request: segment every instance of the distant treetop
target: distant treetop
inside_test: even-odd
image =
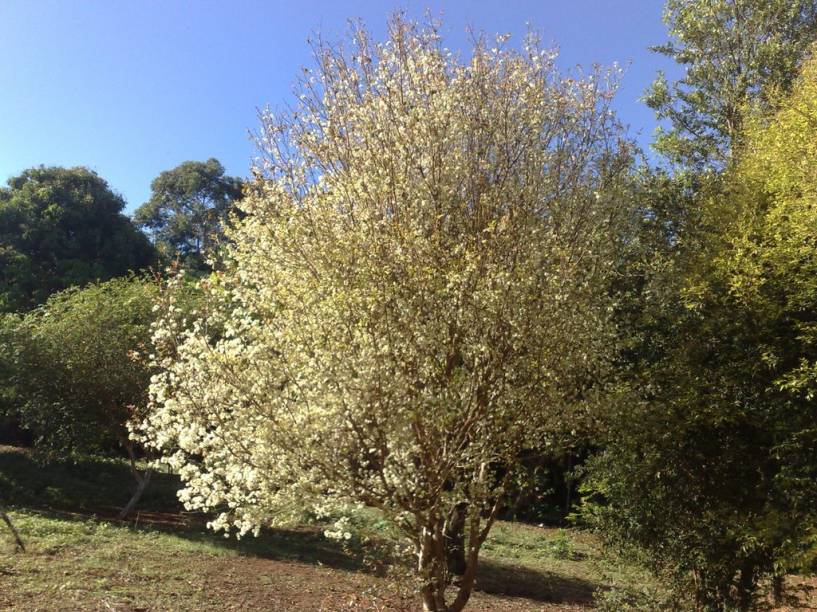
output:
[[[746,110],[757,105],[764,113],[770,111],[771,101],[789,91],[812,44],[817,38],[817,0],[667,0],[664,17],[669,29],[670,41],[652,50],[671,58],[685,68],[685,77],[671,84],[661,73],[647,93],[645,102],[655,110],[658,119],[669,122],[669,129],[659,129],[655,149],[673,163],[689,167],[722,167],[730,159],[732,150],[741,133]]]
[[[151,198],[137,209],[134,215],[134,223],[148,233],[162,256],[166,260],[181,259],[187,268],[206,269],[205,259],[209,251],[217,245],[222,238],[223,230],[236,201],[241,197],[243,183],[241,178],[225,176],[225,169],[218,160],[211,158],[205,162],[187,161],[170,170],[162,172],[151,184]]]
[[[124,198],[112,190],[106,181],[94,172],[84,167],[65,168],[40,166],[26,170],[7,181],[7,187],[0,189],[0,311],[26,310],[44,301],[50,294],[68,287],[98,280],[105,280],[147,267],[155,261],[155,251],[143,234],[139,232],[122,212],[125,206]]]

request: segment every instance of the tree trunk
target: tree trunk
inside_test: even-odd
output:
[[[136,459],[132,444],[128,441],[126,448],[129,455],[131,472],[137,484],[136,490],[131,498],[118,515],[118,519],[125,519],[136,507],[150,481],[152,470],[147,468],[144,473],[140,473],[136,465]]]
[[[446,524],[445,539],[447,568],[450,575],[455,576],[462,576],[466,570],[465,539],[465,524],[467,512],[467,504],[463,502],[458,504],[453,508]]]
[[[423,527],[418,554],[420,575],[423,581],[421,592],[424,612],[448,612],[449,609],[445,601],[445,592],[448,581],[443,521],[438,519],[429,527]]]
[[[25,547],[19,533],[6,512],[3,506],[0,506],[0,516],[7,525],[12,533],[14,537],[17,549],[25,553]]]
[[[457,596],[448,610],[450,612],[461,612],[469,600],[475,586],[478,561],[479,546],[470,546],[467,564],[465,571],[461,579]]]
[[[744,611],[749,611],[752,606],[755,578],[755,569],[754,564],[747,560],[742,565],[739,576],[738,591],[738,602],[739,610]]]
[[[134,471],[134,477],[137,483],[136,489],[132,497],[119,513],[119,518],[123,519],[130,515],[135,508],[142,496],[146,488],[149,483],[152,471],[148,469],[142,475],[138,471]]]
[[[777,606],[783,605],[784,587],[784,575],[779,573],[775,573],[772,578],[772,585],[773,603]]]
[[[438,518],[429,520],[426,516],[418,541],[419,573],[423,582],[421,590],[424,612],[461,612],[469,600],[475,586],[479,552],[489,533],[499,511],[501,499],[496,499],[483,524],[479,506],[465,503],[457,504],[446,521]],[[450,605],[446,603],[445,592],[449,582],[449,545],[447,534],[457,532],[462,533],[464,570],[458,583],[457,595]],[[468,529],[467,555],[465,554],[464,533],[466,525]],[[488,464],[484,463],[481,467],[480,478],[484,476]]]
[[[565,517],[569,513],[572,501],[572,485],[573,483],[571,475],[573,464],[573,458],[571,452],[568,450],[566,458],[566,463],[564,475],[565,493],[564,511]]]

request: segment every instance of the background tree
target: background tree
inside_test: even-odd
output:
[[[673,41],[657,49],[686,67],[686,76],[671,87],[661,75],[647,96],[647,103],[669,122],[669,131],[659,131],[655,147],[671,164],[669,171],[651,169],[635,184],[644,223],[633,234],[622,269],[617,316],[621,337],[622,399],[605,415],[606,433],[599,441],[604,450],[591,461],[586,489],[595,493],[585,510],[610,541],[638,548],[654,568],[670,573],[681,592],[694,592],[700,605],[713,609],[751,606],[759,581],[771,575],[779,595],[781,573],[805,555],[813,518],[794,506],[781,480],[788,471],[781,448],[800,448],[792,440],[807,440],[808,418],[782,392],[776,378],[803,352],[790,341],[803,331],[791,316],[737,299],[733,264],[725,263],[758,250],[737,243],[733,236],[761,235],[750,228],[769,190],[760,180],[747,182],[747,160],[762,142],[757,133],[795,84],[817,33],[817,3],[740,0],[668,0],[665,13]],[[792,297],[780,282],[777,297],[781,304]],[[786,462],[809,454],[790,453]]]
[[[746,148],[736,173],[735,199],[741,206],[738,216],[724,215],[724,253],[715,263],[737,307],[746,312],[763,334],[756,349],[766,370],[768,383],[766,395],[773,400],[776,411],[773,442],[770,452],[776,463],[775,486],[791,531],[784,552],[795,552],[815,536],[817,497],[817,417],[814,410],[814,400],[817,392],[817,214],[814,205],[817,188],[817,59],[812,58],[806,63],[792,95],[783,99],[778,112],[770,119],[756,114],[748,124]],[[805,554],[813,564],[817,551],[813,548]]]
[[[725,166],[736,139],[740,138],[746,107],[751,104],[759,105],[769,112],[776,96],[789,90],[796,77],[803,58],[817,35],[817,3],[813,0],[668,0],[665,5],[665,20],[669,27],[670,42],[653,48],[683,66],[686,76],[671,85],[661,74],[645,97],[647,104],[656,111],[658,118],[668,120],[669,130],[659,130],[654,147],[672,162],[693,168]]]
[[[113,192],[105,181],[94,172],[84,168],[39,167],[27,170],[20,175],[9,179],[6,188],[0,189],[0,311],[18,311],[28,309],[42,302],[53,292],[97,280],[105,280],[147,267],[154,262],[154,251],[147,240],[122,213],[125,203],[121,196]]]
[[[751,608],[757,584],[769,575],[779,596],[785,571],[807,567],[814,560],[815,452],[814,376],[817,305],[817,266],[814,170],[817,165],[817,65],[810,59],[791,96],[774,103],[781,108],[771,119],[760,114],[748,116],[738,164],[723,177],[720,190],[706,200],[696,254],[687,253],[682,271],[682,308],[672,326],[672,340],[642,373],[646,383],[616,418],[604,453],[592,462],[590,484],[609,504],[593,507],[594,517],[614,540],[638,544],[658,567],[669,568],[682,585],[691,578],[699,602],[713,609]]]
[[[363,31],[355,31],[354,56],[322,46],[317,49],[318,71],[307,76],[298,110],[284,119],[264,118],[262,146],[266,159],[241,206],[247,216],[233,233],[226,268],[205,283],[208,304],[222,305],[187,333],[177,333],[172,312],[155,334],[163,372],[151,387],[153,407],[142,427],[145,442],[163,452],[185,481],[182,498],[189,508],[221,511],[213,526],[245,532],[286,519],[294,507],[326,510],[364,504],[378,508],[414,547],[424,606],[426,610],[461,610],[474,586],[479,553],[527,449],[543,447],[548,426],[571,417],[565,406],[597,391],[592,384],[604,369],[610,349],[607,288],[620,215],[626,207],[618,188],[630,162],[629,150],[609,109],[611,92],[602,73],[582,79],[562,77],[554,66],[554,55],[529,42],[524,53],[478,43],[464,65],[444,49],[435,30],[394,19],[387,44],[375,45]],[[446,534],[460,520],[466,533],[466,566],[453,601],[446,598],[449,581]],[[223,324],[224,334],[214,339],[207,329]]]
[[[187,161],[173,169],[161,173],[151,184],[152,193],[150,200],[139,207],[134,214],[135,223],[149,233],[165,260],[172,260],[179,256],[189,269],[206,269],[205,258],[209,250],[217,245],[222,236],[230,213],[235,211],[235,203],[242,195],[242,180],[236,177],[225,176],[225,170],[218,160],[211,158],[205,162]]]

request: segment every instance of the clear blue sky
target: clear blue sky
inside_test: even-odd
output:
[[[661,0],[390,0],[215,0],[0,0],[0,182],[33,165],[85,165],[95,170],[127,198],[130,211],[148,198],[150,181],[160,172],[187,160],[220,159],[231,174],[246,176],[254,149],[247,132],[257,126],[256,109],[268,104],[274,108],[291,99],[291,85],[300,67],[311,63],[307,37],[318,31],[335,40],[345,33],[348,18],[362,18],[378,38],[382,38],[386,17],[397,8],[419,18],[427,9],[443,18],[447,46],[467,50],[467,25],[490,34],[510,32],[518,42],[529,21],[548,42],[561,46],[560,66],[630,63],[616,106],[622,118],[645,145],[656,125],[651,112],[637,101],[660,67],[677,74],[665,59],[648,52],[647,47],[665,40]]]

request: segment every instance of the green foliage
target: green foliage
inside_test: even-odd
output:
[[[814,556],[815,504],[817,500],[817,416],[814,412],[814,365],[817,361],[817,265],[814,172],[817,159],[817,67],[809,61],[791,96],[775,103],[781,109],[772,117],[755,116],[747,121],[739,163],[695,195],[701,207],[694,234],[672,260],[678,280],[678,305],[655,303],[665,316],[656,335],[632,342],[641,361],[632,360],[631,380],[621,391],[626,400],[610,417],[604,452],[592,460],[587,488],[593,493],[583,514],[617,544],[638,547],[651,565],[671,574],[680,588],[694,590],[700,604],[712,609],[749,608],[762,579],[806,566]],[[633,329],[642,333],[650,309],[644,310]]]
[[[695,589],[699,601],[716,609],[722,605],[746,606],[760,578],[777,572],[791,552],[808,533],[808,515],[796,509],[787,498],[790,487],[779,480],[786,470],[780,446],[800,437],[802,424],[811,420],[808,410],[794,410],[794,404],[774,383],[778,374],[764,356],[776,345],[775,354],[797,355],[790,348],[779,351],[792,335],[791,321],[763,317],[755,310],[742,307],[711,265],[718,260],[711,250],[703,250],[690,270],[691,262],[675,263],[688,283],[677,305],[664,304],[657,326],[651,328],[649,307],[632,329],[643,336],[633,341],[631,380],[622,390],[623,399],[607,417],[608,429],[604,452],[591,461],[589,485],[603,503],[585,512],[615,542],[642,547],[651,565],[670,572],[681,590]],[[814,451],[803,448],[792,456],[811,457]]]
[[[793,94],[781,102],[780,109],[770,120],[755,118],[748,127],[746,151],[735,175],[736,188],[733,199],[742,212],[725,225],[723,254],[715,260],[715,267],[736,308],[744,312],[762,334],[757,346],[757,357],[768,372],[768,396],[774,397],[779,413],[774,454],[781,467],[776,480],[785,499],[800,519],[815,525],[817,501],[817,418],[814,414],[814,402],[817,395],[817,210],[814,205],[817,188],[817,59],[808,62]]]
[[[113,192],[105,181],[95,173],[85,168],[39,167],[27,170],[18,176],[9,178],[7,188],[0,188],[0,311],[19,311],[28,309],[42,302],[55,291],[97,280],[105,280],[149,266],[154,260],[154,251],[150,244],[122,213],[125,203],[121,196]]]
[[[610,588],[599,589],[595,594],[594,599],[595,609],[599,612],[629,612],[685,610],[684,604],[688,602],[679,599],[677,595],[653,583],[627,584],[614,583]]]
[[[669,83],[661,74],[647,93],[646,101],[660,119],[669,120],[669,130],[658,132],[655,148],[672,162],[695,167],[706,166],[720,167],[729,159],[731,149],[740,136],[747,104],[757,104],[768,110],[772,105],[774,95],[791,87],[807,49],[817,35],[817,3],[813,0],[666,0],[665,15],[671,41],[653,49],[673,59],[685,69],[685,76],[677,83]]]
[[[14,409],[16,402],[16,388],[14,384],[15,362],[13,347],[13,339],[18,320],[16,315],[5,313],[0,313],[0,443],[15,429],[17,421]]]
[[[815,68],[807,61],[801,81],[796,78],[817,31],[817,5],[812,1],[668,0],[665,11],[673,42],[657,49],[686,67],[686,77],[672,87],[660,76],[646,100],[670,126],[669,132],[659,132],[655,148],[684,170],[671,174],[650,170],[637,179],[634,192],[642,207],[642,224],[633,232],[618,291],[623,381],[604,421],[603,451],[589,462],[583,518],[603,531],[609,542],[638,556],[659,573],[669,577],[679,592],[693,592],[700,606],[714,610],[751,607],[761,580],[808,564],[813,556],[815,424],[811,403],[816,301],[813,236],[817,235],[813,203]],[[613,608],[626,609],[631,596],[612,591],[605,596]]]
[[[12,339],[19,320],[17,316],[9,313],[0,313],[0,412],[2,411],[2,407],[6,402],[10,401],[10,395],[12,391],[10,387],[12,374],[14,370],[14,361],[12,347]]]
[[[588,504],[583,515],[612,543],[624,548],[639,547],[649,565],[661,573],[668,573],[679,592],[694,592],[700,604],[716,610],[725,605],[738,606],[743,598],[749,601],[759,578],[773,573],[776,549],[784,543],[787,533],[766,529],[778,515],[769,509],[776,495],[772,482],[773,464],[768,453],[770,442],[760,419],[754,420],[739,405],[715,404],[712,397],[705,397],[705,385],[728,381],[726,376],[695,381],[689,377],[670,388],[658,400],[628,410],[613,430],[604,452],[590,463],[590,476],[586,484],[596,495]],[[692,386],[690,392],[672,402],[668,396],[681,390],[683,381]],[[797,526],[785,520],[778,520],[773,527]],[[703,366],[715,370],[717,366],[711,363]],[[728,399],[733,389],[723,392]]]
[[[159,296],[167,297],[155,280],[144,277],[130,276],[56,293],[42,306],[16,319],[8,334],[8,364],[16,400],[12,404],[18,411],[22,424],[35,433],[39,447],[59,453],[109,452],[122,447],[130,448],[126,426],[128,420],[139,415],[146,405],[150,375],[151,329]],[[199,291],[190,284],[177,284],[173,297],[180,318],[184,318],[201,305]]]
[[[129,277],[67,290],[54,295],[42,306],[23,317],[15,332],[17,389],[22,401],[21,414],[23,423],[37,434],[42,445],[58,451],[108,451],[126,440],[125,422],[146,403],[150,373],[143,353],[148,350],[154,303],[159,287],[153,282],[137,277]]]
[[[134,214],[134,222],[149,233],[162,256],[168,261],[180,257],[189,269],[207,269],[205,258],[223,237],[223,231],[231,213],[236,213],[235,203],[242,195],[242,179],[226,176],[223,166],[214,158],[204,162],[187,161],[175,168],[161,173],[151,184],[152,192],[150,200],[139,207]]]

